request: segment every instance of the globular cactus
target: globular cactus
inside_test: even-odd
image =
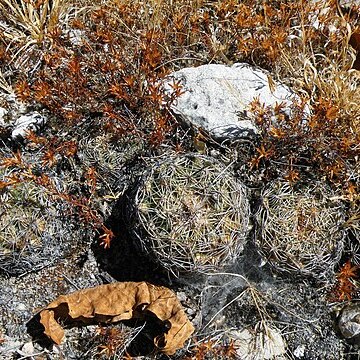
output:
[[[255,215],[258,227],[256,242],[260,252],[276,269],[294,274],[311,275],[322,278],[331,272],[341,256],[344,245],[345,232],[343,228],[345,218],[344,203],[333,194],[330,189],[318,183],[309,184],[298,188],[292,187],[288,182],[275,181],[264,188],[261,195],[262,205]]]
[[[250,210],[245,186],[240,183],[226,166],[210,157],[196,154],[170,156],[151,168],[137,189],[135,196],[133,210],[134,218],[132,232],[148,252],[154,255],[156,259],[164,268],[177,275],[182,272],[202,272],[214,270],[234,262],[243,249],[248,235]]]

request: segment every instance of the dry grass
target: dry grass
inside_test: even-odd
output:
[[[24,73],[14,85],[14,78],[7,76],[6,81],[16,89],[19,98],[31,104],[40,104],[71,125],[77,125],[85,115],[102,114],[102,126],[116,134],[134,134],[148,138],[156,146],[170,136],[175,123],[160,106],[171,101],[158,85],[158,81],[172,71],[187,66],[194,66],[211,62],[230,63],[245,61],[270,69],[273,76],[289,83],[307,100],[314,112],[306,129],[299,129],[300,118],[285,119],[277,131],[286,134],[280,139],[268,139],[266,134],[274,128],[273,124],[259,124],[265,134],[263,144],[278,141],[283,150],[272,157],[276,160],[285,155],[288,165],[293,154],[287,152],[283,142],[294,148],[296,139],[308,141],[311,152],[307,157],[332,178],[334,171],[350,172],[354,164],[345,163],[359,148],[359,97],[357,89],[359,79],[357,71],[350,70],[355,54],[349,43],[350,36],[359,22],[355,12],[344,15],[336,6],[334,1],[323,1],[318,3],[287,1],[243,2],[225,1],[133,1],[130,6],[126,1],[110,1],[96,4],[80,1],[71,3],[57,2],[25,2],[21,6],[15,1],[3,0],[3,10],[9,7],[11,15],[2,25],[15,31],[20,27],[24,36],[14,36],[12,41],[4,39],[8,55]],[[19,54],[16,49],[23,46],[13,41],[24,37],[37,44],[36,56],[43,63],[30,62],[34,50]],[[330,157],[327,153],[324,144],[335,149]]]
[[[10,0],[0,0],[0,29],[2,33],[2,42],[10,55],[9,60],[16,68],[23,67],[28,67],[32,65],[35,59],[31,59],[32,56],[38,57],[38,51],[34,51],[34,49],[38,50],[44,47],[51,37],[55,33],[60,30],[60,21],[64,21],[63,16],[66,12],[68,6],[68,2],[63,0],[18,1]]]
[[[30,36],[31,40],[39,43],[43,41],[46,34],[52,32],[59,24],[59,18],[60,12],[64,10],[66,2],[63,0],[57,0],[51,1],[47,0],[41,1],[23,1],[1,0],[0,5],[0,10],[2,14],[7,14],[7,20],[9,23],[9,27],[3,26],[4,36],[13,41],[18,41]],[[17,29],[18,33],[13,31]]]
[[[8,83],[4,77],[3,73],[0,70],[0,89],[6,93],[13,93],[13,89],[12,88]]]

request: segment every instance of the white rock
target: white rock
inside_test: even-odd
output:
[[[22,346],[21,350],[23,354],[24,353],[26,355],[30,355],[34,354],[34,346],[32,342],[31,341],[26,343]]]
[[[340,314],[338,321],[338,327],[342,335],[345,339],[349,339],[356,343],[356,344],[360,345],[360,305],[357,303],[349,303],[351,304],[345,305]]]
[[[283,102],[286,108],[292,104],[292,99],[299,99],[290,88],[272,80],[269,87],[269,74],[264,70],[245,64],[238,63],[231,66],[216,64],[203,65],[195,68],[186,68],[170,74],[170,81],[165,84],[165,89],[171,92],[174,81],[179,82],[182,86],[183,94],[177,98],[172,106],[172,111],[181,117],[187,122],[207,131],[216,138],[234,138],[251,135],[258,132],[248,113],[252,101],[258,97],[261,103],[270,106]]]
[[[230,336],[234,341],[238,357],[245,360],[258,360],[271,359],[275,358],[280,359],[286,354],[286,343],[277,329],[268,327],[261,326],[259,323],[255,328],[259,327],[260,329],[250,331],[247,329],[243,329],[239,331],[233,331]]]
[[[4,118],[5,116],[8,112],[5,108],[0,107],[0,126],[5,126],[7,125]]]
[[[29,114],[21,116],[15,121],[14,128],[12,131],[11,137],[14,139],[21,137],[25,137],[27,132],[31,130],[36,131],[40,129],[45,123],[46,122],[46,118],[37,112],[33,112],[32,114]]]
[[[16,310],[19,311],[26,311],[27,309],[27,307],[24,303],[20,302],[16,305]]]
[[[177,297],[180,302],[185,302],[187,300],[187,296],[185,292],[181,291],[180,291],[178,292],[177,293]]]
[[[295,357],[300,358],[304,357],[305,351],[305,346],[303,345],[299,345],[294,351],[293,353]]]

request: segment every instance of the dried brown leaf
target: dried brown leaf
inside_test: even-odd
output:
[[[44,333],[53,340],[56,344],[60,344],[62,341],[64,337],[64,331],[62,327],[56,321],[54,317],[54,311],[42,311],[40,314],[40,321],[45,328],[45,329]]]
[[[133,318],[145,318],[150,315],[155,315],[158,319],[167,324],[168,331],[155,338],[154,342],[156,347],[165,354],[170,355],[183,346],[194,330],[174,292],[165,287],[155,286],[145,282],[118,282],[78,291],[68,295],[62,295],[48,305],[40,314],[40,321],[45,329],[44,333],[55,343],[60,344],[64,338],[64,330],[56,320],[80,321],[84,323],[99,322],[112,323]]]

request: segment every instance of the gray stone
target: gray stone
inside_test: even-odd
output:
[[[342,310],[338,322],[338,327],[343,337],[360,346],[360,304],[354,303],[345,306]]]
[[[26,356],[30,356],[34,354],[34,346],[32,342],[33,341],[29,341],[22,346],[21,351],[21,355]]]
[[[270,75],[264,70],[242,63],[238,63],[231,66],[216,64],[205,65],[194,68],[185,68],[171,74],[170,79],[165,85],[166,91],[171,91],[173,82],[181,84],[183,93],[177,98],[172,106],[172,111],[186,122],[206,131],[216,138],[228,138],[233,139],[239,137],[250,136],[258,132],[249,112],[251,102],[257,98],[268,107],[283,102],[285,111],[290,114],[289,108],[293,100],[299,100],[296,94],[288,87],[271,79]]]

